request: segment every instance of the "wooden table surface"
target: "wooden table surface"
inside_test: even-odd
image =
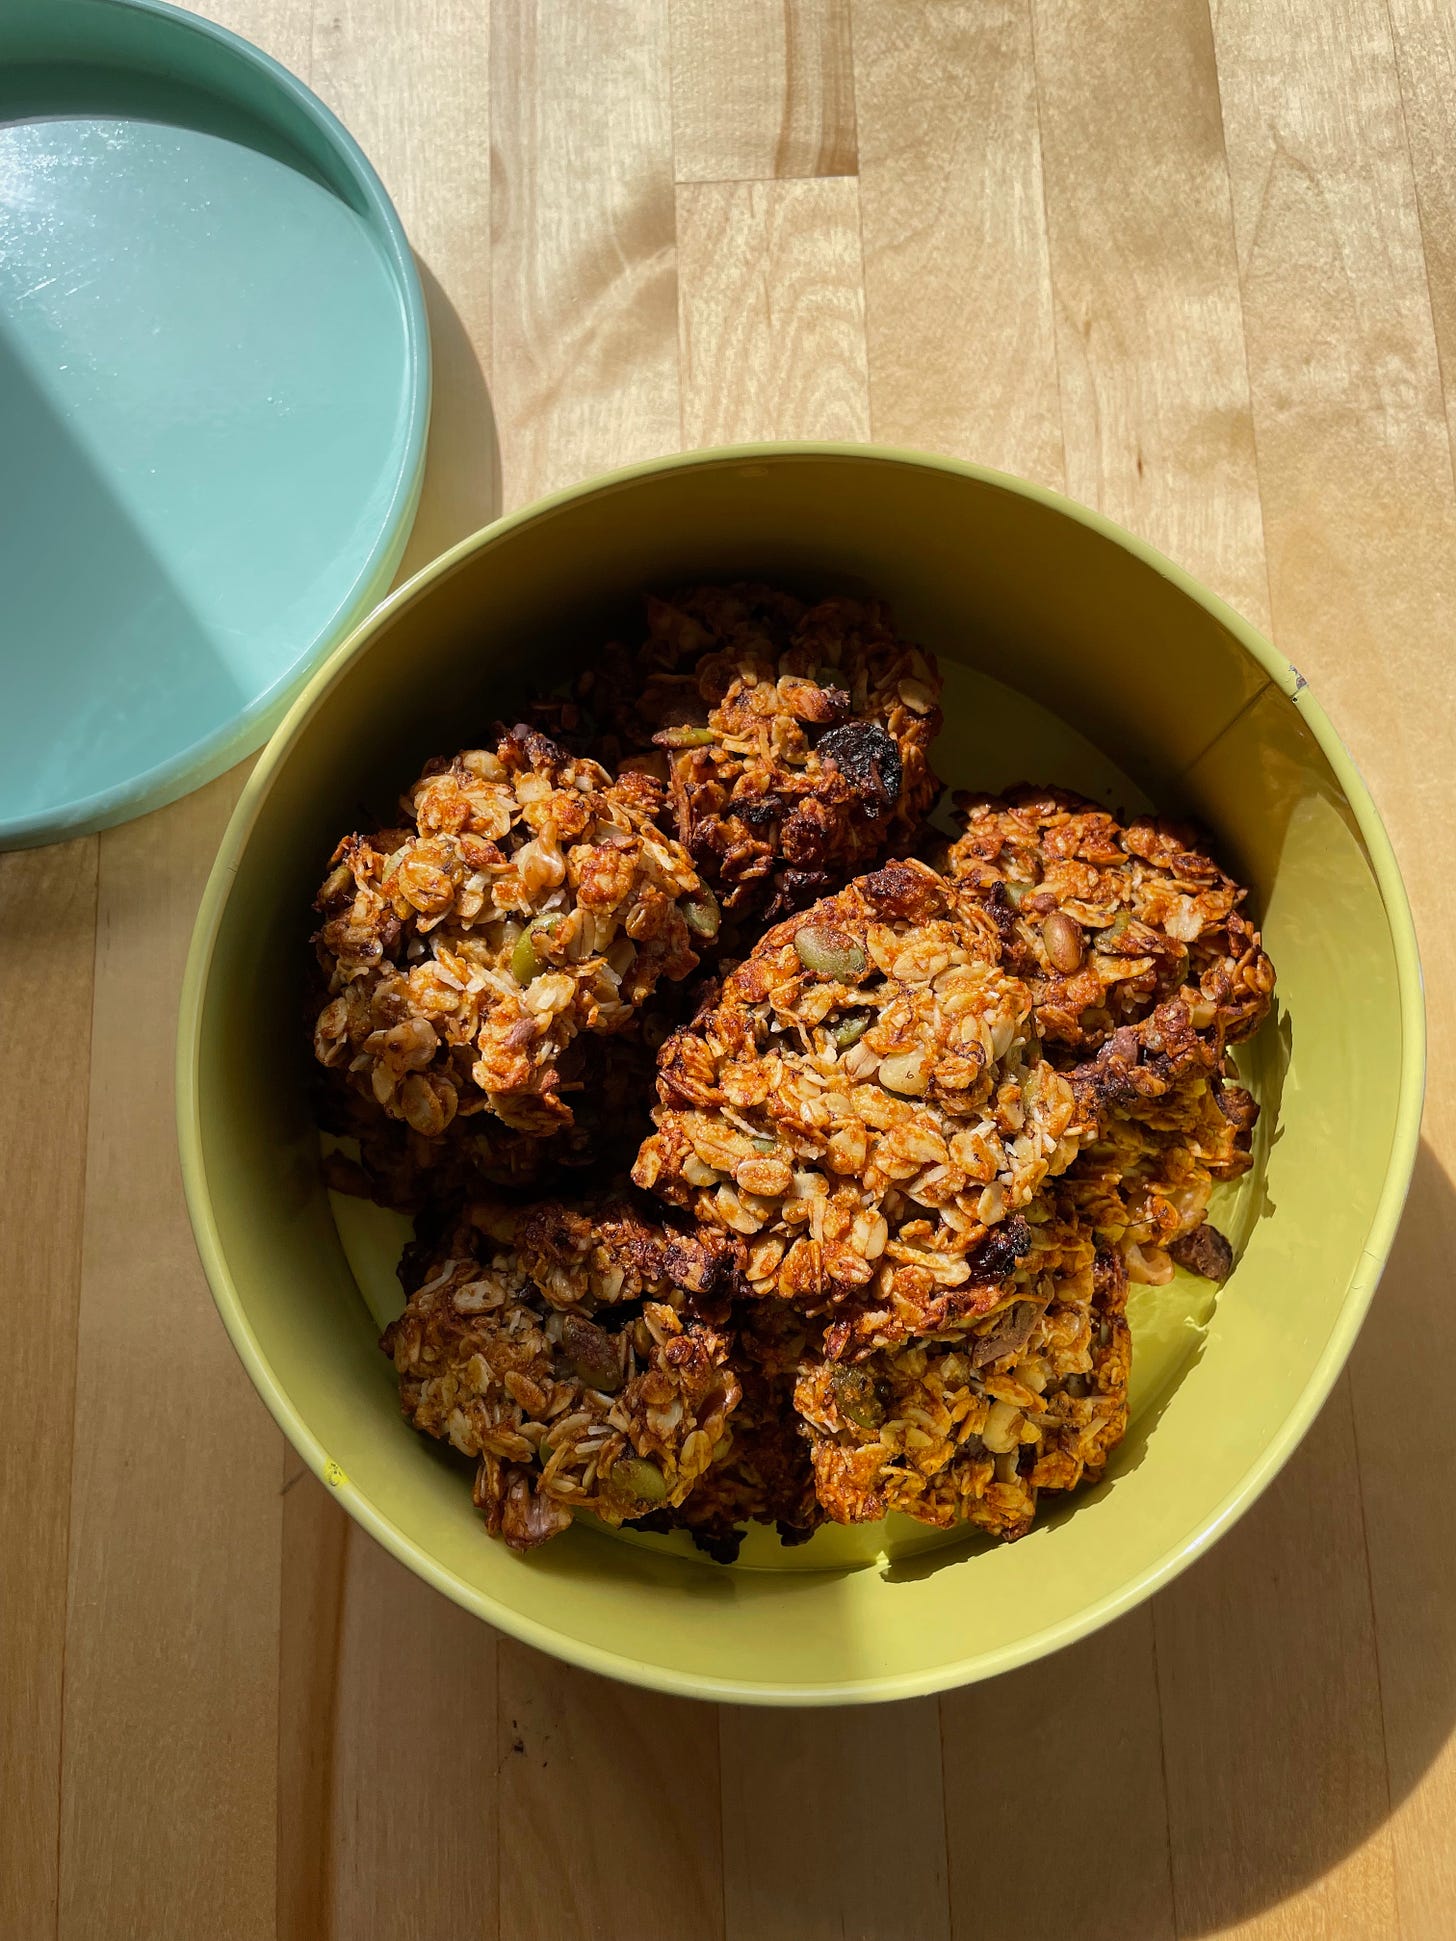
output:
[[[1427,1132],[1400,1241],[1349,1371],[1289,1470],[1216,1550],[1150,1605],[1054,1660],[942,1700],[819,1714],[711,1708],[611,1686],[498,1637],[413,1579],[357,1530],[289,1454],[223,1337],[193,1252],[174,1155],[171,1055],[180,966],[200,888],[244,771],[126,829],[0,860],[3,1403],[0,1472],[0,1935],[11,1938],[503,1937],[915,1937],[1448,1937],[1456,1933],[1456,1370],[1451,805],[1456,528],[1451,436],[1456,374],[1456,13],[1448,0],[811,0],[277,0],[273,0],[211,0],[335,107],[379,166],[419,253],[434,331],[438,392],[429,477],[408,565],[546,488],[674,447],[783,436],[871,437],[960,454],[1064,488],[1144,534],[1271,632],[1331,707],[1393,830],[1424,939],[1433,1031]]]

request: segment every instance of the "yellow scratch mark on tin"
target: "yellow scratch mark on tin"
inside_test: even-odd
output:
[[[331,1459],[326,1462],[324,1472],[325,1479],[330,1487],[337,1488],[347,1481],[345,1473],[337,1463]]]

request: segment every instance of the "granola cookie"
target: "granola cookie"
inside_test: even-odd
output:
[[[612,779],[596,763],[568,755],[530,729],[504,735],[494,751],[474,750],[429,767],[407,797],[408,826],[342,841],[315,905],[325,919],[315,941],[328,992],[313,1029],[315,1056],[380,1109],[427,1140],[440,1138],[459,1117],[486,1111],[516,1132],[543,1138],[573,1124],[564,1056],[579,1036],[623,1031],[661,980],[683,980],[697,965],[687,916],[703,887],[684,849],[657,829],[661,787],[639,773]]]
[[[1080,1054],[1104,1044],[1119,1028],[1140,1024],[1162,1003],[1181,998],[1193,1028],[1215,1046],[1214,1069],[1221,1067],[1224,1047],[1251,1037],[1269,1011],[1275,976],[1256,929],[1241,912],[1247,893],[1197,847],[1192,833],[1171,821],[1141,816],[1123,825],[1098,805],[1062,791],[1024,786],[1003,797],[957,793],[955,801],[965,832],[949,849],[945,867],[955,880],[986,896],[1002,927],[1009,965],[1034,988],[1039,1029],[1051,1048]]]
[[[604,751],[650,767],[666,776],[671,814],[679,838],[728,911],[774,919],[914,844],[940,790],[928,754],[941,722],[939,675],[931,656],[899,639],[882,603],[837,596],[810,606],[774,588],[746,585],[699,587],[648,602],[648,637],[636,655],[618,654],[584,680],[585,696],[605,730]]]
[[[403,1412],[412,1425],[478,1460],[473,1497],[490,1533],[525,1551],[563,1531],[581,1509],[614,1526],[681,1503],[710,1462],[739,1399],[739,1381],[728,1364],[729,1336],[693,1316],[691,1281],[717,1272],[722,1244],[662,1235],[623,1200],[591,1205],[475,1210],[407,1250],[400,1269],[408,1305],[381,1338],[398,1371]]]
[[[1056,1275],[1023,1278],[975,1330],[953,1341],[916,1340],[882,1351],[857,1364],[820,1360],[806,1365],[795,1387],[795,1404],[807,1424],[818,1500],[828,1516],[843,1523],[876,1520],[892,1509],[941,1528],[967,1523],[1008,1541],[1026,1534],[1042,1497],[1096,1479],[1126,1428],[1131,1344],[1124,1315],[1127,1276],[1118,1252],[1095,1244],[1089,1233],[1068,1232],[1056,1244],[1060,1262]]]
[[[708,1227],[745,1236],[751,1289],[830,1316],[829,1353],[938,1331],[998,1304],[1000,1287],[1028,1242],[1018,1215],[1048,1176],[1065,1169],[1096,1122],[1079,1118],[1078,1092],[1040,1053],[1029,986],[1003,968],[999,932],[985,906],[919,862],[892,863],[771,930],[694,1022],[670,1037],[660,1056],[655,1132],[641,1147],[633,1178]]]

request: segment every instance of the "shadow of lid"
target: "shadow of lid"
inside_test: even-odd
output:
[[[499,441],[486,378],[466,324],[428,264],[416,258],[429,321],[433,369],[433,397],[425,476],[417,516],[395,583],[406,579],[456,543],[501,516],[502,483]]]

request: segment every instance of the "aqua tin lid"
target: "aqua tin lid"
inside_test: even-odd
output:
[[[0,11],[0,848],[52,841],[119,822],[196,788],[262,742],[312,668],[385,592],[408,539],[423,470],[430,387],[428,333],[418,275],[400,222],[367,160],[335,117],[292,75],[235,35],[157,0],[10,0]]]

